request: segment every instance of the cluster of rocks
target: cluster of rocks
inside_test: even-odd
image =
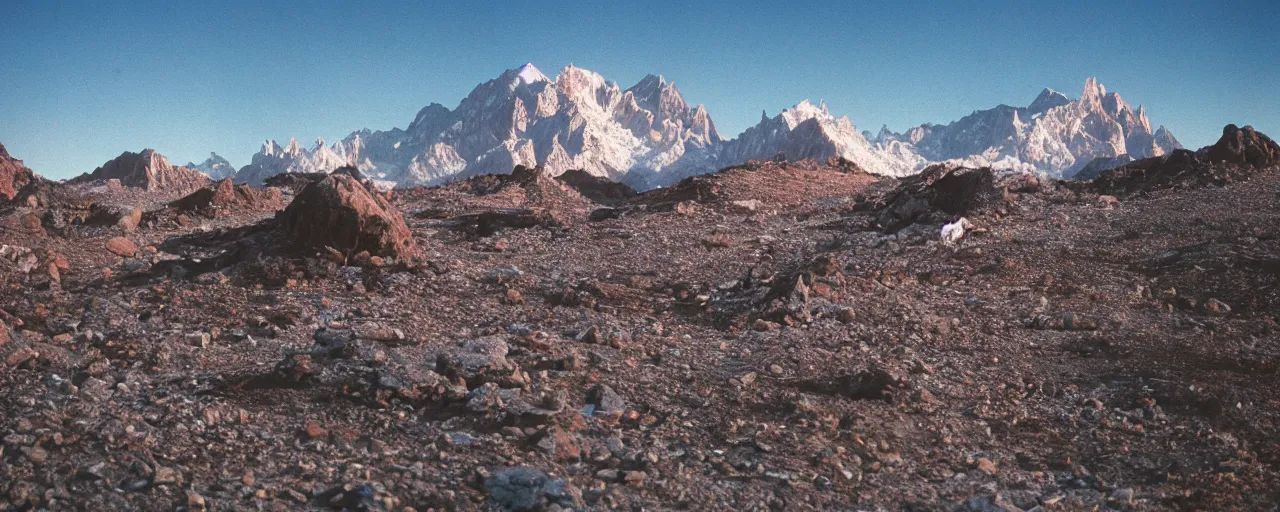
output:
[[[209,216],[215,216],[219,211],[240,210],[263,210],[274,211],[283,208],[283,197],[279,188],[271,187],[257,189],[244,184],[236,185],[228,178],[219,181],[211,187],[202,188],[168,204],[181,212],[198,213]]]
[[[1174,187],[1215,185],[1220,186],[1237,181],[1247,180],[1260,171],[1275,169],[1280,163],[1280,145],[1249,126],[1226,125],[1221,137],[1215,144],[1194,151],[1179,149],[1162,156],[1141,159],[1100,173],[1090,183],[1093,189],[1100,193],[1122,195]]]

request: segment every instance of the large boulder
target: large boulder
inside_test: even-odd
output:
[[[4,146],[0,143],[0,196],[6,200],[13,200],[22,188],[35,179],[33,172],[23,164],[22,160],[15,159],[8,153]]]
[[[1218,162],[1222,161],[1257,167],[1269,167],[1280,163],[1280,146],[1266,135],[1256,131],[1253,127],[1247,126],[1240,128],[1233,124],[1229,124],[1224,127],[1222,136],[1214,145],[1209,147],[1206,152],[1208,159],[1212,162]]]
[[[336,173],[305,185],[286,209],[277,215],[281,225],[294,245],[300,248],[323,250],[328,246],[350,256],[366,250],[372,255],[408,258],[418,253],[411,233],[404,221],[402,214],[381,197],[370,192],[350,175]]]
[[[974,168],[955,167],[939,164],[927,168],[917,175],[904,178],[898,187],[887,199],[885,207],[881,210],[878,221],[886,232],[895,232],[917,221],[938,222],[954,217],[965,215],[973,210],[986,205],[1001,197],[995,185],[994,172],[988,168]]]

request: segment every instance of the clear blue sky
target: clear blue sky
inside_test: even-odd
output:
[[[1213,143],[1225,123],[1248,124],[1280,136],[1280,2],[1156,2],[1127,4],[1059,2],[996,3],[900,2],[813,4],[797,1],[738,2],[689,6],[681,2],[639,5],[626,2],[451,2],[438,4],[374,2],[171,2],[143,4],[9,1],[4,3],[0,53],[0,141],[36,171],[57,179],[88,171],[123,151],[154,147],[177,163],[203,160],[212,150],[243,166],[265,138],[333,141],[356,129],[405,127],[420,107],[436,101],[452,108],[477,84],[529,61],[551,76],[571,62],[627,86],[653,72],[674,80],[691,103],[705,103],[723,135],[731,137],[758,121],[762,109],[771,115],[803,99],[825,99],[833,113],[849,116],[860,129],[876,130],[884,123],[896,132],[924,122],[949,122],[978,109],[1001,104],[1027,105],[1044,86],[1078,96],[1086,78],[1093,75],[1132,104],[1146,104],[1153,123],[1167,125],[1189,148]]]

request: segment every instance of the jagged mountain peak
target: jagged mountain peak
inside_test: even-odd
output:
[[[1161,154],[1180,146],[1168,130],[1152,130],[1146,107],[1131,108],[1117,93],[1107,91],[1095,76],[1086,79],[1080,98],[1075,99],[1045,87],[1027,107],[999,105],[946,124],[926,123],[897,135],[883,126],[878,134],[858,131],[848,117],[834,117],[825,102],[802,101],[771,116],[763,110],[760,123],[732,140],[721,139],[704,105],[690,106],[674,83],[660,74],[648,74],[626,90],[600,74],[570,63],[551,79],[530,62],[477,85],[453,110],[434,102],[419,110],[407,127],[380,131],[360,130],[327,147],[321,139],[310,149],[301,148],[293,138],[284,149],[271,140],[236,177],[252,183],[277,172],[328,172],[341,165],[353,165],[372,177],[407,185],[434,184],[468,175],[509,172],[515,165],[543,166],[551,176],[573,168],[601,177],[625,180],[640,187],[662,186],[680,178],[742,163],[745,159],[772,158],[781,153],[790,159],[844,157],[873,173],[907,175],[932,161],[1034,170],[1057,175],[1097,158],[1129,153],[1138,158]]]
[[[433,184],[464,175],[509,172],[514,165],[544,166],[552,176],[571,168],[616,179],[635,169],[658,171],[690,157],[702,158],[720,138],[704,106],[690,107],[673,83],[658,75],[651,75],[626,92],[596,72],[569,63],[552,80],[529,63],[478,85],[452,111],[436,102],[420,110],[406,129],[354,132],[330,148],[318,143],[313,149],[281,150],[266,146],[237,176],[237,180],[255,183],[277,172],[326,172],[336,165],[354,165],[371,176],[406,184]]]
[[[236,169],[224,158],[219,155],[215,152],[210,152],[209,156],[204,162],[197,164],[193,162],[188,162],[185,167],[200,171],[210,178],[216,180],[232,177],[236,174]]]
[[[1046,87],[1027,108],[1002,105],[986,110],[980,110],[948,124],[924,124],[894,137],[877,137],[878,141],[900,141],[929,161],[957,161],[975,165],[988,165],[1041,172],[1053,175],[1069,175],[1097,158],[1112,158],[1124,154],[1137,158],[1160,155],[1181,147],[1167,131],[1157,137],[1152,132],[1145,107],[1135,112],[1116,92],[1110,92],[1093,76],[1085,80],[1080,99],[1073,99]]]
[[[1106,87],[1098,81],[1097,77],[1090,77],[1086,79],[1081,96],[1082,99],[1100,98],[1106,95]]]
[[[656,104],[663,94],[667,91],[674,91],[675,95],[679,95],[679,91],[675,89],[674,84],[670,84],[660,75],[648,74],[634,85],[623,92],[630,92],[643,107],[645,103]]]
[[[527,63],[515,70],[515,75],[526,84],[531,84],[537,82],[550,82],[551,80],[536,67],[531,63]]]
[[[1040,113],[1056,107],[1068,104],[1071,100],[1064,94],[1049,88],[1045,88],[1026,109],[1033,113]]]
[[[777,117],[785,122],[789,127],[794,129],[797,125],[811,119],[828,120],[835,119],[828,110],[824,101],[820,101],[818,105],[814,105],[809,99],[805,99],[792,107],[784,110]]]
[[[668,84],[663,75],[648,74],[627,90],[631,91],[650,90],[658,90],[668,85]]]

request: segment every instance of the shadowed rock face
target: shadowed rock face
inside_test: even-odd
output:
[[[1258,167],[1267,167],[1280,163],[1280,146],[1264,134],[1257,132],[1251,125],[1240,128],[1232,123],[1224,127],[1222,136],[1213,146],[1209,147],[1206,153],[1210,161],[1223,161]]]
[[[34,179],[34,175],[30,169],[26,168],[22,161],[14,158],[8,153],[4,146],[0,143],[0,196],[7,200],[12,200],[17,194],[19,190]]]
[[[572,187],[584,196],[600,204],[609,205],[621,202],[636,196],[637,192],[625,184],[594,176],[579,170],[570,170],[556,177],[556,179],[567,184]]]
[[[366,251],[373,255],[407,258],[418,254],[412,235],[399,212],[380,196],[371,193],[351,176],[344,174],[333,174],[305,186],[285,210],[279,214],[282,227],[296,247],[321,250],[330,247],[346,254],[353,254]]]
[[[125,152],[92,172],[73,179],[72,183],[118,179],[123,186],[142,188],[149,191],[160,190],[175,190],[180,191],[191,190],[204,186],[209,180],[202,172],[184,167],[171,165],[165,157],[151,149],[145,149],[141,153]]]

